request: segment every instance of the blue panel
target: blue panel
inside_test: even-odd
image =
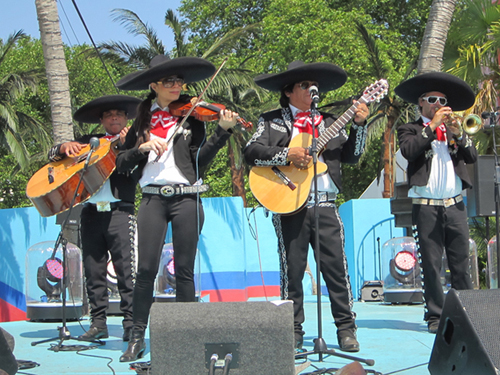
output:
[[[339,211],[345,226],[346,246],[346,253],[348,260],[349,272],[353,293],[355,298],[359,298],[361,294],[360,291],[364,281],[377,280],[381,279],[380,251],[383,244],[390,239],[404,235],[404,229],[394,227],[394,217],[390,212],[390,199],[359,199],[357,200],[351,200],[340,206]]]

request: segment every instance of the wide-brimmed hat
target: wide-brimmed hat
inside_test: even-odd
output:
[[[288,65],[286,72],[271,74],[262,74],[254,78],[257,85],[271,91],[280,91],[285,86],[306,80],[318,82],[318,86],[319,92],[328,92],[339,88],[347,81],[347,75],[345,71],[336,65],[329,63],[320,62],[307,64],[301,61],[294,61]]]
[[[448,101],[448,105],[455,111],[461,111],[469,108],[475,103],[475,96],[473,91],[467,83],[461,79],[453,75],[442,72],[431,72],[421,74],[407,80],[402,83],[395,88],[395,93],[406,101],[417,105],[421,95],[429,92],[436,91],[445,95]]]
[[[120,79],[115,85],[122,90],[143,90],[148,89],[150,83],[158,81],[163,78],[174,75],[178,75],[183,77],[185,83],[189,83],[199,81],[208,78],[214,73],[216,69],[214,65],[208,61],[204,59],[196,57],[182,57],[171,59],[165,55],[157,55],[151,61],[148,69],[135,72],[127,75]]]
[[[103,112],[110,110],[122,110],[126,112],[129,119],[135,118],[136,117],[138,105],[142,102],[140,99],[131,96],[121,95],[109,95],[107,96],[102,96],[87,103],[78,109],[73,116],[74,120],[86,123],[100,123],[100,119]]]

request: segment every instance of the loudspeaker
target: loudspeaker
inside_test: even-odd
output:
[[[219,369],[216,373],[220,373],[226,356],[229,352],[233,359],[229,365],[230,374],[239,375],[271,374],[276,375],[295,375],[293,307],[291,302],[278,301],[278,303],[268,302],[153,303],[151,310],[150,336],[151,368],[153,375],[184,374],[208,374],[214,353],[218,358],[214,365]]]
[[[11,335],[1,328],[0,329],[0,372],[3,371],[9,375],[16,374],[18,369],[18,364],[12,352],[14,348],[14,339],[12,335]]]
[[[500,367],[500,347],[498,343],[500,336],[500,316],[498,308],[500,304],[500,290],[467,290],[457,291],[452,289],[447,293],[428,368],[431,374],[440,375],[482,375],[497,374]]]
[[[494,178],[495,170],[495,161],[493,155],[479,155],[476,163],[467,165],[468,172],[472,182],[473,187],[467,190],[467,212],[469,217],[488,216],[495,216]]]

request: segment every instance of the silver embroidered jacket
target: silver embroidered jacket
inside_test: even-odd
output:
[[[261,114],[256,131],[244,149],[245,160],[250,166],[260,166],[287,165],[288,147],[292,137],[293,118],[289,108],[284,108]],[[352,123],[349,136],[344,128],[328,142],[322,153],[328,168],[328,172],[337,187],[341,190],[341,163],[355,164],[363,153],[367,134],[366,126],[358,126]],[[323,119],[318,128],[320,135],[335,122],[336,117],[331,114],[321,112]]]

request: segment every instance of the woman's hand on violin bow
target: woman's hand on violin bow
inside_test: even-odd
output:
[[[144,143],[143,143],[139,146],[139,150],[143,153],[150,152],[148,151],[153,151],[159,156],[161,156],[167,149],[167,144],[168,143],[163,140],[156,138]]]

